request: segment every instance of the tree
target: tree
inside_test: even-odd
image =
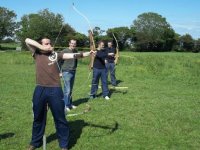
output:
[[[0,7],[0,42],[6,37],[13,37],[13,36],[15,32],[15,28],[17,27],[16,16],[15,12],[7,9],[8,8]]]
[[[196,40],[195,43],[195,52],[200,52],[200,38]]]
[[[87,36],[83,34],[79,33],[77,33],[72,37],[70,38],[72,38],[76,40],[77,40],[77,46],[79,47],[83,47],[87,46],[88,43],[88,47],[89,46],[88,42],[89,43],[88,39],[89,40]]]
[[[99,27],[94,27],[93,31],[94,41],[96,42],[96,46],[98,41],[102,41],[106,42],[112,39],[106,35],[103,35],[105,31],[106,30],[101,30],[101,28]]]
[[[101,30],[100,27],[94,27],[93,31],[93,35],[96,36],[101,36],[105,31],[106,30]]]
[[[107,30],[107,35],[111,38],[113,38],[114,43],[115,43],[112,33],[113,35],[113,32],[116,37],[119,45],[119,49],[123,49],[129,47],[134,33],[133,34],[133,30],[132,30],[127,27],[119,27],[110,29]]]
[[[175,33],[168,22],[167,22],[165,18],[158,14],[156,13],[151,12],[147,13],[144,13],[140,15],[139,15],[137,19],[133,21],[133,23],[131,27],[134,29],[136,36],[135,40],[136,46],[136,48],[140,51],[168,51],[172,49],[174,41],[174,37]]]
[[[17,32],[17,36],[19,40],[19,42],[20,40],[23,46],[25,38],[28,38],[37,39],[41,37],[48,37],[53,41],[55,42],[56,40],[56,45],[62,46],[66,46],[67,44],[68,36],[71,36],[75,34],[75,32],[73,28],[67,24],[64,24],[63,17],[63,16],[59,14],[55,14],[51,12],[47,9],[45,9],[36,14],[31,14],[25,15],[21,18],[20,27],[18,31]],[[59,34],[59,38],[57,38],[58,36]]]
[[[180,45],[184,52],[185,51],[191,51],[189,52],[193,51],[194,47],[194,40],[190,34],[186,34],[180,37]]]

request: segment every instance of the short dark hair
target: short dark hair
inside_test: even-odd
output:
[[[98,41],[98,45],[102,44],[100,43],[105,43],[103,42],[105,41],[102,40]]]
[[[41,44],[42,44],[42,40],[45,39],[51,39],[47,37],[39,37],[36,41]]]

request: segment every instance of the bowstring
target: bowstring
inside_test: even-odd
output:
[[[73,90],[72,89],[71,94],[70,99],[72,97],[74,93],[84,87],[85,84],[89,81],[91,74],[91,72],[89,72],[87,79],[82,85],[83,86],[81,86],[75,90]],[[86,19],[92,33],[93,33],[93,31],[88,18],[75,8],[74,3],[73,4],[72,8],[79,14]],[[57,60],[56,59],[56,63],[59,70],[59,72],[61,75],[61,77],[63,81],[65,87],[66,87],[66,83],[62,74],[62,69],[59,64]],[[56,38],[53,46],[54,48],[57,42],[58,38],[60,35],[63,29],[64,25],[63,23]]]
[[[92,34],[93,34],[93,29],[89,20],[86,15],[85,15],[76,8],[74,3],[72,3],[72,7],[75,12],[76,12],[85,19],[87,23]],[[84,87],[84,85],[89,81],[91,74],[91,70],[88,75],[87,80],[81,85],[83,86],[81,86],[77,89],[73,91],[72,95],[74,92],[75,91],[79,90]]]

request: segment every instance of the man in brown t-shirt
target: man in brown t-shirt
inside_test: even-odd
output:
[[[32,51],[36,66],[36,85],[32,100],[33,104],[33,109],[34,117],[32,129],[32,139],[29,146],[28,150],[33,150],[41,146],[46,124],[47,110],[47,102],[54,118],[55,126],[60,148],[63,150],[67,150],[68,146],[69,138],[69,129],[67,121],[65,117],[63,94],[61,86],[59,74],[59,70],[57,65],[57,61],[61,59],[71,59],[83,57],[88,55],[92,52],[78,53],[58,53],[54,52],[51,43],[50,39],[46,38],[42,38],[39,43],[31,39],[27,38],[25,41],[28,48]]]

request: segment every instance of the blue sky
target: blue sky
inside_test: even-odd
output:
[[[195,39],[200,38],[200,0],[1,0],[0,5],[9,9],[14,10],[18,17],[17,16],[18,21],[23,15],[31,13],[35,13],[46,8],[55,13],[59,13],[63,15],[66,23],[70,24],[76,31],[86,34],[89,28],[85,20],[72,9],[72,3],[74,3],[77,9],[86,15],[90,21],[92,27],[99,26],[102,30],[106,30],[109,28],[125,26],[130,27],[132,23],[137,17],[139,15],[145,12],[155,12],[165,17],[170,24],[176,32],[182,35],[188,33]]]

